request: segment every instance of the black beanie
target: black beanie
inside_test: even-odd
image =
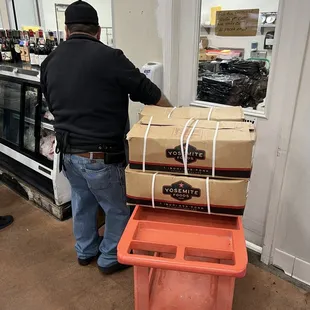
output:
[[[66,25],[73,24],[85,24],[94,25],[98,26],[99,24],[97,11],[89,4],[87,2],[79,0],[69,5],[65,12],[65,23]]]

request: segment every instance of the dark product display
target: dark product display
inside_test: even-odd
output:
[[[36,113],[36,109],[38,101],[38,92],[36,88],[28,88],[25,95],[25,122],[24,143],[24,147],[29,150],[35,152],[35,130],[34,126]],[[53,131],[49,129],[42,127],[40,134],[40,154],[46,157],[50,160],[53,160],[54,152],[55,135]],[[52,114],[49,112],[47,104],[45,99],[43,96],[42,101],[42,106],[40,116],[42,124],[52,124],[53,122]]]
[[[21,61],[24,62],[30,62],[29,47],[29,33],[26,31],[22,32],[21,33],[21,39],[19,43],[20,48],[21,52]]]
[[[21,62],[22,61],[21,56],[20,42],[21,40],[21,32],[19,31],[13,30],[12,33],[13,37],[14,53],[15,59],[13,60],[17,63]]]
[[[11,62],[12,58],[12,55],[9,42],[6,36],[6,34],[5,30],[2,30],[0,31],[1,35],[1,60],[4,62]]]
[[[199,100],[218,103],[226,105],[241,106],[245,108],[250,107],[256,109],[257,105],[262,102],[266,96],[268,80],[268,72],[264,65],[264,61],[254,61],[234,60],[220,65],[220,69],[218,73],[212,73],[207,69],[202,77],[202,80],[198,82],[198,86],[197,99]]]
[[[9,62],[14,63],[14,55],[15,57],[14,45],[12,39],[12,31],[8,30],[6,32],[5,46],[4,50],[6,54],[7,57],[5,59],[6,62]]]
[[[58,41],[54,32],[48,31],[45,35],[42,29],[36,32],[31,30],[27,31],[11,30],[0,30],[1,59],[2,62],[19,63],[24,62],[32,64],[30,65],[40,66],[45,59],[58,45]]]
[[[14,145],[17,145],[19,141],[20,127],[19,129],[20,109],[20,101],[21,85],[16,83],[0,80],[0,127],[1,125],[0,132],[1,134],[0,139],[2,138],[8,141]]]
[[[198,78],[201,78],[207,74],[216,72],[219,70],[217,70],[220,64],[216,62],[201,61],[200,63],[199,61],[198,74]]]
[[[22,32],[14,30],[0,30],[1,42],[1,60],[4,62],[16,63],[20,63],[22,60],[22,51],[21,47],[22,37]]]
[[[41,154],[50,160],[53,161],[54,157],[54,152],[56,140],[55,133],[49,130],[43,129],[41,130],[40,147],[40,154]]]
[[[29,32],[29,45],[30,61],[31,65],[38,65],[35,53],[36,49],[36,40],[34,32],[31,29]]]
[[[228,105],[245,107],[249,99],[249,95],[246,90],[249,80],[247,76],[239,74],[231,74],[229,75],[213,73],[203,77],[202,82],[199,86],[200,86],[200,91],[198,94],[200,100],[219,103]]]

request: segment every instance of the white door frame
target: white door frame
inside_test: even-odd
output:
[[[4,29],[8,29],[10,28],[10,24],[8,12],[7,4],[6,0],[0,0],[0,10],[2,21],[3,27]]]
[[[296,105],[298,98],[300,83],[302,75],[302,71],[307,51],[306,49],[310,33],[310,2],[306,0],[301,0],[293,2],[286,0],[287,9],[284,14],[291,15],[298,7],[299,16],[289,28],[287,24],[282,26],[286,28],[284,31],[288,31],[291,39],[289,42],[293,48],[295,44],[299,47],[296,52],[297,54],[298,62],[293,61],[296,66],[300,67],[300,74],[297,81],[294,82],[298,87],[291,96],[295,98],[294,103],[288,106],[283,110],[278,147],[278,154],[274,171],[274,177],[271,189],[270,199],[268,213],[266,221],[266,226],[263,250],[261,259],[265,264],[269,264],[273,262],[275,234],[277,230],[282,210],[282,202],[281,198],[282,188],[284,180],[289,147],[290,143],[293,124],[296,109]],[[287,89],[291,89],[288,81]],[[299,29],[297,36],[296,34],[296,29]]]
[[[277,78],[271,77],[272,82],[269,86],[269,102],[280,102],[284,104],[276,109],[271,103],[269,107],[267,117],[276,124],[271,128],[274,132],[275,153],[270,165],[273,176],[271,188],[266,194],[269,198],[268,210],[266,220],[264,241],[263,246],[262,261],[267,264],[272,263],[274,234],[279,214],[281,210],[280,199],[290,137],[298,93],[303,63],[306,50],[306,44],[308,36],[310,4],[309,0],[299,0],[295,1],[285,0],[280,0],[280,19],[278,20],[276,50],[274,65],[278,71],[273,73]],[[197,69],[194,65],[197,61],[200,13],[201,0],[166,0],[167,11],[171,13],[171,22],[167,21],[167,16],[158,16],[158,23],[165,23],[166,30],[163,36],[163,46],[164,66],[170,73],[166,75],[165,90],[168,94],[175,93],[175,75],[178,75],[178,85],[176,98],[178,106],[187,105],[194,103]],[[178,56],[178,65],[172,64],[171,59]],[[188,46],[187,50],[180,48],[176,54],[175,47]],[[171,3],[178,13],[173,12]],[[190,70],[182,70],[182,68],[193,68]],[[267,123],[260,122],[262,127]],[[174,53],[170,47],[174,47]]]

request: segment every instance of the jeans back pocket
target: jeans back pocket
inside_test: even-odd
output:
[[[96,190],[101,189],[105,189],[109,187],[111,183],[111,168],[110,166],[105,164],[103,160],[88,160],[84,165],[85,169],[84,174],[85,179],[86,179],[89,186],[89,188]]]

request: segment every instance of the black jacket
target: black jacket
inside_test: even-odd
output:
[[[74,147],[89,150],[89,146],[94,146],[93,152],[97,150],[97,145],[122,146],[126,124],[128,117],[128,94],[132,100],[151,105],[156,104],[162,95],[160,89],[142,74],[124,55],[122,51],[108,47],[89,35],[72,35],[68,40],[60,45],[43,63],[41,69],[41,82],[42,90],[47,100],[49,107],[55,118],[55,130],[69,133],[69,144]]]

